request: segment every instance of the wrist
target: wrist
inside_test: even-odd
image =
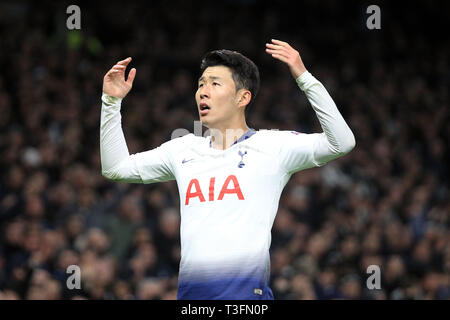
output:
[[[296,78],[299,78],[301,76],[306,72],[307,72],[307,70],[304,66],[303,68],[299,69],[296,75]]]
[[[121,103],[122,99],[122,98],[117,97],[109,95],[103,92],[102,91],[102,96],[101,98],[104,103],[108,105],[112,105],[114,104]]]
[[[296,79],[297,79],[306,72],[307,72],[307,69],[302,65],[303,66],[298,66],[294,68],[291,69],[291,72],[295,80]]]

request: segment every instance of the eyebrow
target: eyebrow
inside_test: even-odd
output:
[[[207,78],[211,79],[212,80],[222,79],[220,77],[214,76],[209,76]],[[206,77],[202,76],[198,79],[198,82],[203,81],[206,79],[204,78]]]

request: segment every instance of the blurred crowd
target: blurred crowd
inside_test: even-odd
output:
[[[264,52],[265,43],[272,38],[284,39],[300,52],[307,68],[325,85],[355,135],[357,145],[351,153],[320,168],[309,169],[294,175],[284,190],[272,232],[271,261],[271,285],[276,299],[450,299],[450,208],[448,183],[449,135],[450,45],[432,30],[446,30],[449,3],[442,1],[425,2],[411,8],[382,3],[382,29],[369,31],[365,26],[365,8],[356,2],[305,1],[297,13],[286,0],[274,3],[230,0],[220,3],[179,1],[122,3],[98,2],[81,4],[81,30],[67,30],[65,8],[71,3],[57,2],[5,1],[0,6],[0,299],[176,299],[178,266],[180,257],[178,189],[175,182],[146,185],[115,183],[102,178],[99,149],[100,102],[103,74],[117,61],[130,56],[137,71],[134,87],[122,103],[122,123],[130,154],[151,149],[170,139],[173,129],[184,128],[193,133],[193,121],[198,119],[194,97],[201,56],[209,50],[225,48],[239,51],[254,60],[261,70],[261,91],[249,112],[248,125],[256,129],[295,130],[308,133],[321,132],[320,125],[304,94],[298,89],[287,68]],[[369,265],[380,266],[382,288],[370,290],[367,285]],[[69,265],[78,265],[81,271],[81,289],[69,289],[67,283],[71,274],[66,272]],[[417,26],[424,16],[437,18],[428,24]]]

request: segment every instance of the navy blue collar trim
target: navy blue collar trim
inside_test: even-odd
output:
[[[233,143],[233,145],[234,145],[247,139],[256,133],[256,130],[250,128],[247,132],[243,134],[240,138]],[[210,139],[210,147],[212,147],[212,142]]]

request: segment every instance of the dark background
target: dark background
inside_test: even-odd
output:
[[[103,75],[117,61],[132,55],[137,74],[133,88],[122,104],[123,127],[130,153],[146,151],[168,140],[176,127],[194,131],[193,121],[198,119],[194,97],[201,57],[209,50],[225,48],[240,51],[257,63],[261,74],[261,90],[249,114],[248,125],[257,129],[295,130],[310,133],[322,130],[304,94],[299,90],[285,65],[265,54],[265,43],[274,38],[286,41],[299,51],[308,70],[325,85],[355,135],[357,145],[351,153],[322,167],[296,173],[285,188],[272,232],[271,285],[276,299],[446,299],[450,297],[450,248],[448,187],[450,50],[448,36],[450,9],[449,1],[375,1],[228,1],[69,2],[65,1],[1,1],[0,10],[0,299],[175,299],[179,258],[179,203],[176,182],[144,186],[110,182],[101,176],[99,149],[100,98]],[[72,3],[81,7],[81,31],[66,29],[66,7]],[[67,265],[80,265],[82,274],[82,290],[66,289]],[[381,30],[366,29],[366,8],[373,3],[381,7]],[[367,265],[380,265],[382,280],[381,290],[366,289]]]

